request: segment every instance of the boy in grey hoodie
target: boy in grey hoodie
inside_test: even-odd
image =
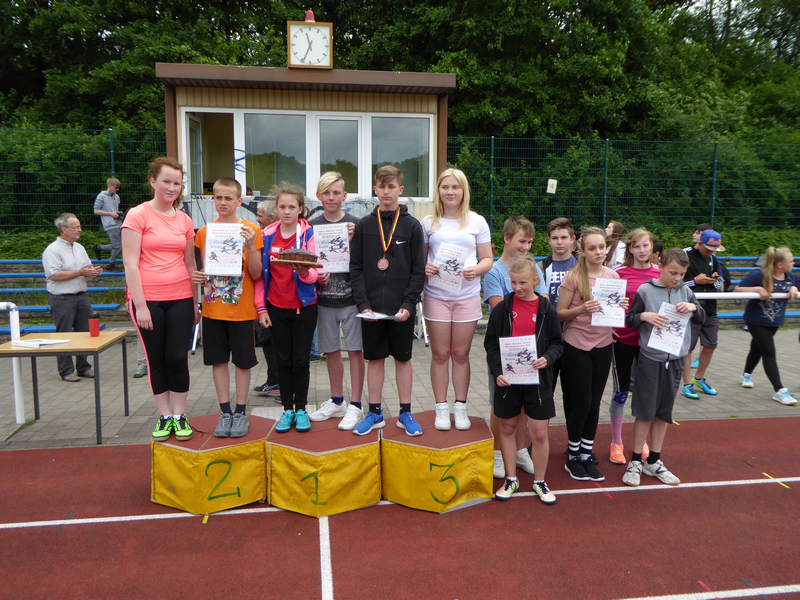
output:
[[[636,370],[632,407],[632,413],[635,418],[634,429],[633,456],[623,477],[623,483],[633,486],[639,486],[642,471],[668,485],[678,485],[681,481],[666,468],[660,458],[667,427],[672,421],[672,410],[681,380],[684,366],[684,356],[688,354],[691,340],[689,335],[685,335],[678,356],[647,347],[653,327],[666,328],[669,319],[657,313],[664,302],[674,305],[679,313],[693,313],[691,321],[696,324],[702,324],[705,319],[705,313],[690,288],[682,281],[689,263],[685,252],[678,248],[670,248],[662,254],[659,264],[661,275],[658,280],[652,279],[639,287],[626,318],[627,327],[640,330],[640,353]],[[641,456],[643,444],[650,434],[650,453],[644,465]]]

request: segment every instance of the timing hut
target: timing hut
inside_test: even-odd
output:
[[[249,197],[267,196],[272,185],[284,180],[303,186],[312,198],[319,176],[329,169],[341,172],[347,184],[348,200],[371,199],[374,171],[384,164],[394,164],[405,173],[403,198],[418,217],[429,212],[437,174],[446,167],[447,115],[448,95],[456,86],[455,74],[341,70],[331,69],[247,67],[189,64],[156,63],[156,75],[165,87],[167,152],[184,163],[188,175],[186,198],[194,198],[211,193],[209,187],[217,178],[234,175]]]

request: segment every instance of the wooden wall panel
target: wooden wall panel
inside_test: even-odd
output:
[[[408,94],[327,92],[304,90],[265,90],[216,88],[178,87],[176,91],[176,102],[179,107],[188,106],[200,108],[220,108],[266,110],[272,109],[287,110],[345,112],[378,112],[435,114],[437,109],[437,95]]]

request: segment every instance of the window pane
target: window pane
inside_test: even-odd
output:
[[[390,117],[372,117],[372,175],[379,167],[391,164],[399,168],[404,174],[404,197],[429,197],[429,119]]]
[[[305,117],[301,115],[296,116],[278,115],[261,115],[247,114],[245,118],[245,154],[246,180],[248,189],[266,196],[272,186],[283,181],[304,187],[306,182],[306,164]]]
[[[345,191],[355,194],[358,190],[358,122],[353,120],[320,120],[319,125],[320,153],[320,174],[330,171],[337,171],[343,176],[345,183]]]

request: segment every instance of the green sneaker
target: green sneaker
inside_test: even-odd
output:
[[[188,441],[193,436],[193,431],[185,414],[182,414],[178,420],[173,419],[175,436],[178,441]]]
[[[167,417],[161,417],[159,418],[155,429],[152,434],[153,439],[160,441],[166,440],[175,429],[175,422],[172,416]]]

